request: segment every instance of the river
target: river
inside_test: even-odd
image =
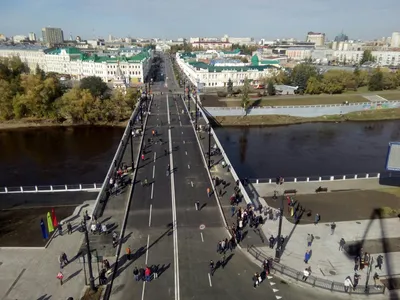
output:
[[[57,127],[35,128],[24,128],[0,131],[0,186],[27,186],[49,184],[64,184],[97,183],[103,182],[104,178],[123,133],[124,128],[114,127],[106,127],[81,126],[77,127]]]
[[[232,164],[240,177],[257,178],[274,178],[278,176],[290,177],[311,176],[336,175],[376,172],[384,171],[389,141],[400,141],[400,120],[395,121],[340,123],[314,123],[274,127],[230,128],[217,128],[216,132]]]
[[[275,127],[227,128],[217,128],[216,132],[239,176],[251,178],[273,178],[279,175],[287,177],[300,176],[335,175],[383,171],[389,141],[400,141],[400,120],[374,123],[318,123]],[[104,178],[123,132],[123,128],[113,127],[89,127],[57,127],[4,130],[0,130],[0,186],[8,186],[58,184],[101,183]],[[373,125],[372,129],[367,127]]]

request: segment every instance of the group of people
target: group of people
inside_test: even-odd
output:
[[[150,282],[153,278],[154,279],[158,278],[158,270],[157,266],[151,266],[153,267],[145,266],[145,268],[139,268],[139,269],[135,266],[133,273],[135,281],[140,281],[142,280],[146,282]]]
[[[119,195],[121,190],[126,184],[125,176],[129,173],[129,169],[127,164],[123,162],[121,165],[121,167],[116,170],[115,175],[110,177],[109,182],[109,191],[110,195]]]

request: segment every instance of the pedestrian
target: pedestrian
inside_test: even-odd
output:
[[[101,285],[105,285],[107,283],[106,270],[105,268],[102,268],[101,272],[100,270],[99,279],[99,284]]]
[[[141,156],[141,160],[144,161],[145,157],[145,155],[143,153]]]
[[[61,222],[60,224],[59,222],[57,226],[59,235],[62,236],[63,234],[63,230]]]
[[[379,278],[379,276],[376,271],[373,277],[374,283],[374,287],[375,289],[379,289],[378,283],[377,285]]]
[[[110,268],[110,264],[108,260],[106,259],[104,259],[102,263],[103,263],[104,268],[106,268],[107,272]]]
[[[336,226],[335,222],[332,222],[331,227],[330,225],[331,229],[331,235],[333,235],[335,231]]]
[[[148,181],[147,176],[144,180],[144,186],[147,186],[148,185]]]
[[[137,267],[135,265],[134,271],[133,269],[133,273],[135,281],[139,281],[140,280],[139,275],[139,271]]]
[[[359,282],[359,280],[361,277],[359,274],[355,273],[353,279],[353,290],[354,292]]]
[[[207,194],[209,198],[211,196],[211,192],[210,188],[207,188]]]
[[[63,258],[63,253],[61,253],[58,258],[59,265],[62,270],[63,267],[63,261],[64,263]]]
[[[271,235],[271,237],[269,239],[269,246],[272,250],[273,248],[275,243],[275,239],[273,235]]]
[[[210,260],[209,266],[210,270],[210,276],[214,276],[213,275],[215,271],[215,265],[213,261],[214,260]]]
[[[57,275],[57,279],[59,279],[60,283],[60,285],[63,285],[63,278],[64,276],[62,272],[60,270]]]
[[[307,250],[305,254],[304,262],[307,264],[308,264],[308,262],[311,257],[311,250]]]
[[[147,266],[146,265],[145,272],[145,280],[146,282],[150,282],[151,276],[151,269]]]
[[[311,247],[312,243],[312,239],[311,234],[308,234],[307,237],[307,247]]]
[[[235,210],[236,210],[234,205],[231,205],[231,216],[232,218],[235,214]]]
[[[67,231],[69,235],[72,234],[72,226],[70,222],[68,222],[67,225]]]
[[[69,262],[68,258],[65,252],[63,252],[62,255],[62,260],[65,267]]]
[[[343,239],[342,237],[339,243],[339,251],[343,251],[345,243],[344,237]]]
[[[303,272],[303,275],[302,280],[305,281],[307,280],[310,274],[310,270],[309,272],[310,267],[306,268]]]
[[[126,249],[126,252],[127,260],[131,260],[131,249],[129,245]]]
[[[375,267],[375,268],[379,268],[380,271],[382,268],[383,260],[383,256],[381,255],[380,254],[377,258],[377,263]]]
[[[349,276],[347,277],[346,278],[344,282],[344,289],[346,293],[349,292],[349,288],[353,286],[352,282],[350,277]]]
[[[317,212],[316,216],[315,214],[314,225],[317,225],[320,220],[320,216]]]
[[[360,261],[360,257],[358,256],[355,257],[354,266],[354,272],[357,272],[359,268]]]
[[[158,277],[158,267],[159,266],[155,265],[153,266],[152,267],[153,279],[157,279]]]
[[[198,212],[200,209],[200,205],[199,201],[196,201],[195,203],[195,207]]]

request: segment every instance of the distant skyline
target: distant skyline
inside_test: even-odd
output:
[[[237,0],[217,0],[192,1],[174,0],[169,1],[155,0],[116,0],[112,1],[96,0],[70,0],[66,1],[54,0],[3,0],[0,11],[0,33],[10,37],[16,35],[26,35],[30,32],[36,33],[37,37],[41,37],[41,28],[49,26],[63,28],[65,40],[71,35],[75,38],[78,34],[84,39],[91,39],[101,37],[107,39],[110,34],[116,37],[154,37],[172,39],[183,37],[221,37],[225,34],[234,37],[252,37],[259,39],[293,38],[304,40],[308,31],[323,32],[331,40],[343,30],[351,39],[372,39],[391,36],[393,31],[400,31],[398,19],[399,0],[365,0],[361,2],[344,0],[305,0],[301,1],[293,0],[270,3],[264,0],[249,0],[245,2]]]

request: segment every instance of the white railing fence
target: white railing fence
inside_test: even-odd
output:
[[[34,186],[4,187],[0,187],[0,194],[9,194],[30,193],[38,193],[61,192],[76,192],[81,191],[94,192],[99,192],[102,186],[102,183],[94,183],[92,184],[76,184],[54,185],[44,185]]]

